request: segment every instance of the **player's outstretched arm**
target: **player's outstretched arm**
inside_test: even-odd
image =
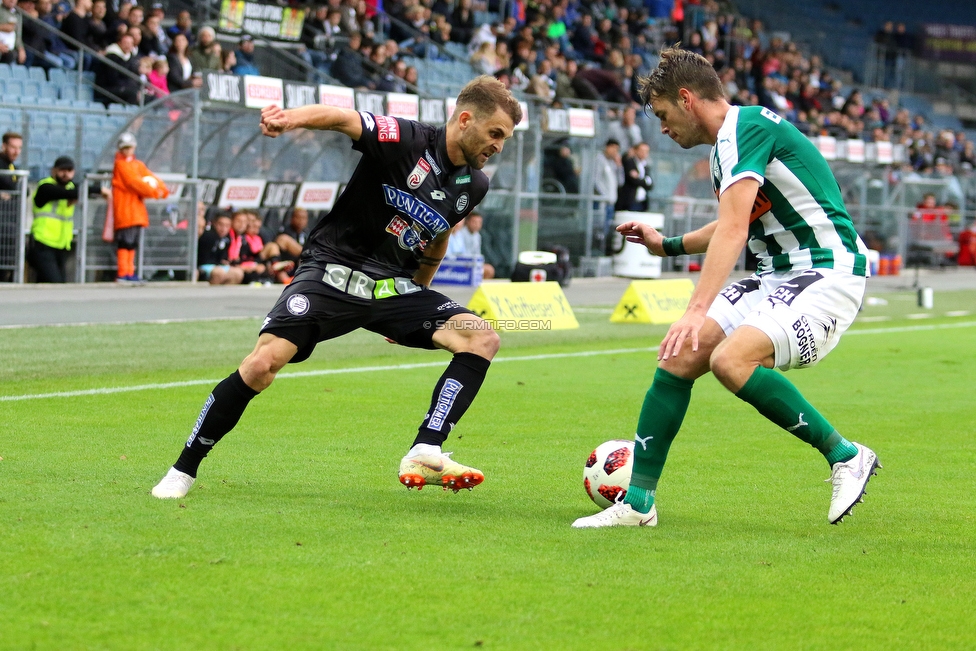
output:
[[[261,115],[261,129],[264,136],[275,137],[286,132],[301,128],[320,130],[333,130],[344,134],[358,141],[362,134],[362,125],[360,114],[354,110],[320,105],[309,105],[298,108],[285,110],[277,106],[273,105],[262,109]]]
[[[616,230],[622,234],[627,241],[644,245],[652,255],[666,258],[668,254],[664,251],[663,244],[664,237],[660,232],[647,224],[635,221],[631,221],[617,226]],[[687,253],[692,254],[704,253],[707,249],[718,222],[716,221],[682,236],[682,243]]]

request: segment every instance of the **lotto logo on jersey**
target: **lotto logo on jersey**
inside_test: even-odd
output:
[[[387,226],[386,231],[397,236],[399,246],[406,250],[412,250],[419,246],[421,246],[423,242],[419,234],[405,220],[396,215]]]
[[[377,138],[379,142],[400,142],[399,125],[396,119],[388,116],[375,116],[375,120],[378,130]]]
[[[408,186],[412,189],[418,189],[430,173],[432,168],[428,162],[421,157],[409,175],[407,181]]]

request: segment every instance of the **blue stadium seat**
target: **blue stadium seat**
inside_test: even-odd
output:
[[[7,63],[0,63],[0,78],[4,79],[12,77],[11,65]]]
[[[32,67],[28,69],[29,74],[29,78],[32,79],[43,82],[47,82],[47,77],[43,68],[37,67]]]
[[[59,91],[59,95],[62,100],[76,100],[78,99],[76,86],[72,85],[69,82],[64,84],[60,85]]]
[[[39,81],[28,79],[23,81],[24,88],[23,92],[25,97],[30,98],[39,98],[41,94],[41,85]]]
[[[50,81],[51,82],[58,85],[62,85],[67,83],[68,79],[66,74],[64,70],[59,68],[53,68],[48,72]]]
[[[72,100],[65,98],[55,99],[55,105],[63,107],[72,107]]]
[[[19,98],[24,96],[24,80],[11,78],[5,81],[5,94],[8,96],[16,96]]]
[[[29,75],[28,68],[25,66],[15,64],[11,64],[11,70],[12,72],[11,77],[14,79],[22,79],[24,80],[29,79]]]
[[[21,95],[0,94],[0,99],[3,103],[12,104],[21,104]]]

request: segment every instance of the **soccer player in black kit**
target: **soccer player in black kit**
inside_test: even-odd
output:
[[[270,385],[284,365],[306,360],[318,343],[364,327],[406,347],[448,350],[455,355],[433,390],[432,400],[412,447],[400,463],[399,481],[409,488],[430,484],[452,489],[471,488],[485,480],[482,471],[460,464],[441,451],[441,445],[476,396],[499,345],[498,335],[481,318],[428,286],[446,249],[452,227],[466,216],[486,195],[489,180],[481,170],[492,155],[499,153],[522,117],[520,106],[500,81],[483,75],[469,82],[458,96],[454,113],[446,126],[438,128],[403,119],[319,105],[283,110],[275,106],[262,109],[261,128],[265,136],[274,137],[297,128],[332,130],[349,136],[362,158],[334,209],[310,232],[295,275],[265,320],[255,348],[235,372],[216,386],[210,394],[176,463],[151,492],[157,498],[183,498],[194,483],[199,465],[216,443],[235,426],[250,400]]]

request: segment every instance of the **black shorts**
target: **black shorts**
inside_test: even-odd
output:
[[[114,238],[117,249],[127,249],[131,250],[136,249],[138,245],[141,226],[126,227],[128,228],[116,229],[114,232]]]
[[[284,290],[265,320],[261,333],[269,333],[294,343],[299,348],[291,363],[303,362],[311,355],[317,343],[341,336],[359,328],[363,328],[389,338],[401,345],[415,348],[436,349],[431,339],[438,327],[456,314],[474,314],[453,300],[433,290],[411,283],[404,287],[410,292],[379,298],[358,298],[327,284],[322,279],[325,270],[315,267],[303,266],[293,280]]]

